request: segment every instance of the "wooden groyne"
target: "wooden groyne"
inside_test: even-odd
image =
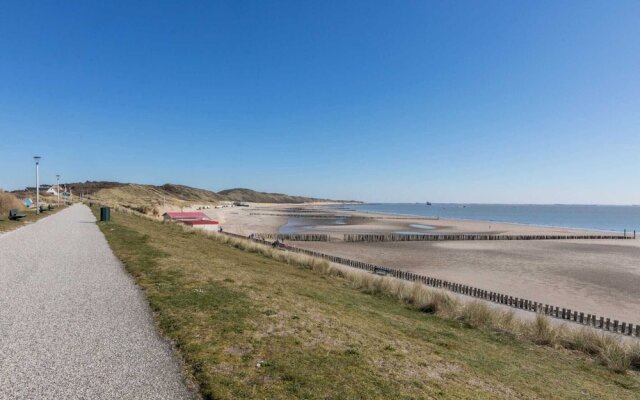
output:
[[[634,337],[640,337],[640,324],[620,321],[612,318],[547,304],[527,299],[520,298],[509,295],[431,277],[411,272],[330,255],[289,245],[285,250],[323,259],[331,262],[355,268],[372,273],[423,284],[427,286],[451,291],[455,293],[525,311],[540,313],[550,317],[609,332]],[[272,245],[269,241],[254,236],[251,240],[266,245]],[[231,233],[224,232],[224,234],[240,238],[247,239],[247,237]]]
[[[506,235],[498,234],[494,235],[484,234],[433,234],[429,233],[419,234],[344,234],[343,238],[345,242],[387,242],[410,241],[461,241],[484,240],[567,240],[582,239],[586,240],[609,239],[635,239],[635,231],[633,236],[624,234],[625,235]]]
[[[330,241],[330,236],[327,234],[279,234],[268,233],[264,234],[255,234],[256,237],[266,240],[273,240],[280,239],[278,240],[301,241],[321,241],[326,242]]]

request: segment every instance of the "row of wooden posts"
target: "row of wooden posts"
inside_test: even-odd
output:
[[[572,239],[630,239],[631,237],[604,235],[499,235],[472,235],[468,234],[460,235],[456,234],[450,235],[410,234],[344,234],[343,239],[346,242],[384,242],[407,241],[458,241],[481,240],[549,240]],[[331,237],[327,234],[289,234],[267,233],[256,234],[257,237],[269,240],[273,240],[277,239],[295,241],[330,241]]]
[[[432,234],[428,233],[420,234],[344,234],[343,238],[345,242],[384,242],[407,241],[460,241],[483,240],[557,240],[588,239],[592,240],[599,239],[635,239],[635,230],[633,236],[624,234],[624,235],[526,235],[506,235],[498,234],[494,235],[486,234]]]
[[[330,236],[327,234],[283,234],[268,233],[264,234],[257,234],[254,236],[267,240],[273,240],[277,239],[281,240],[300,241],[321,241],[326,242],[330,241]]]
[[[376,274],[414,282],[418,282],[431,287],[449,290],[457,293],[514,308],[543,314],[548,316],[610,332],[630,336],[640,337],[640,324],[630,323],[592,314],[537,302],[471,286],[426,276],[407,271],[386,267],[326,254],[289,245],[285,248],[290,251],[324,259],[331,262],[340,264],[370,272]],[[270,245],[270,241],[254,236],[252,240],[263,244]],[[228,235],[240,238],[247,239],[245,236],[224,232]]]

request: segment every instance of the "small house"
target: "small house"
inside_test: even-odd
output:
[[[69,196],[69,192],[66,187],[64,187],[57,185],[51,185],[46,191],[47,194],[50,194],[55,196],[59,195],[64,196]]]

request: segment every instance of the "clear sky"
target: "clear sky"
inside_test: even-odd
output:
[[[34,184],[33,154],[42,155],[42,182],[53,182],[57,172],[67,181],[104,180],[159,184],[173,182],[215,190],[237,187],[323,197],[384,201],[416,201],[640,204],[640,1],[283,1],[118,1],[0,1],[0,187],[15,189]]]

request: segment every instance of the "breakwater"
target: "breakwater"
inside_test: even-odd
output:
[[[327,234],[281,234],[267,233],[265,234],[256,234],[253,236],[266,240],[273,240],[280,239],[278,240],[301,241],[319,241],[328,242],[332,238]]]
[[[615,235],[610,234],[600,235],[507,235],[497,234],[493,235],[487,234],[432,234],[428,233],[420,234],[344,234],[343,239],[346,242],[386,242],[409,241],[461,241],[484,240],[571,240],[578,239],[582,240],[615,239],[635,239],[635,230],[633,234]]]

